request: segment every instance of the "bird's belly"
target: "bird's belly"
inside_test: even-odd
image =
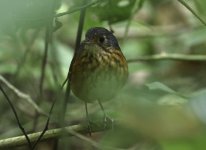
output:
[[[94,71],[89,73],[82,72],[76,73],[72,80],[71,81],[71,88],[74,94],[81,99],[87,102],[91,102],[96,100],[105,101],[111,99],[120,89],[123,85],[123,84],[118,73],[116,72],[111,71],[109,72],[105,72],[105,70],[101,71],[97,70]]]

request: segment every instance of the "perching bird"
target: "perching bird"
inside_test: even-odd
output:
[[[101,27],[95,27],[88,30],[85,37],[85,41],[82,41],[78,49],[75,53],[71,63],[68,78],[72,92],[74,93],[74,95],[85,102],[86,114],[88,119],[87,103],[98,101],[104,113],[105,117],[106,117],[103,106],[101,102],[109,100],[113,98],[124,85],[127,79],[128,75],[128,67],[127,62],[120,48],[117,40],[113,33],[106,29]]]

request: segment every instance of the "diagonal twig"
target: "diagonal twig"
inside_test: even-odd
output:
[[[202,24],[206,26],[206,21],[201,18],[188,4],[183,0],[178,0],[179,2],[191,12]]]
[[[41,109],[34,101],[31,97],[31,96],[22,92],[14,86],[1,75],[0,76],[0,81],[2,82],[11,90],[19,97],[22,99],[23,99],[27,102],[33,107],[34,107],[35,110],[40,114],[47,116],[48,115],[44,112],[45,111]]]
[[[25,130],[21,124],[17,113],[11,101],[5,92],[0,83],[0,89],[4,96],[8,102],[14,114],[18,125],[20,129],[24,135],[24,138],[26,138],[27,143],[30,149],[32,150],[32,147],[31,142]]]

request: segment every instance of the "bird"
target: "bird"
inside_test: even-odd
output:
[[[85,103],[86,114],[87,120],[89,118],[87,104],[96,101],[98,102],[104,114],[104,119],[106,122],[107,118],[102,102],[110,100],[122,89],[126,82],[128,77],[128,65],[126,59],[121,50],[116,38],[112,32],[102,27],[94,27],[89,29],[88,29],[85,35],[85,39],[80,43],[79,48],[75,52],[69,68],[68,80],[69,80],[71,90],[76,97],[80,99]]]

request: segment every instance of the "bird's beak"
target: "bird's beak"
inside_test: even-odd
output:
[[[97,39],[85,39],[83,42],[83,43],[88,44],[93,44],[97,43]]]
[[[88,44],[92,43],[88,40],[86,39],[81,42],[84,44]]]

